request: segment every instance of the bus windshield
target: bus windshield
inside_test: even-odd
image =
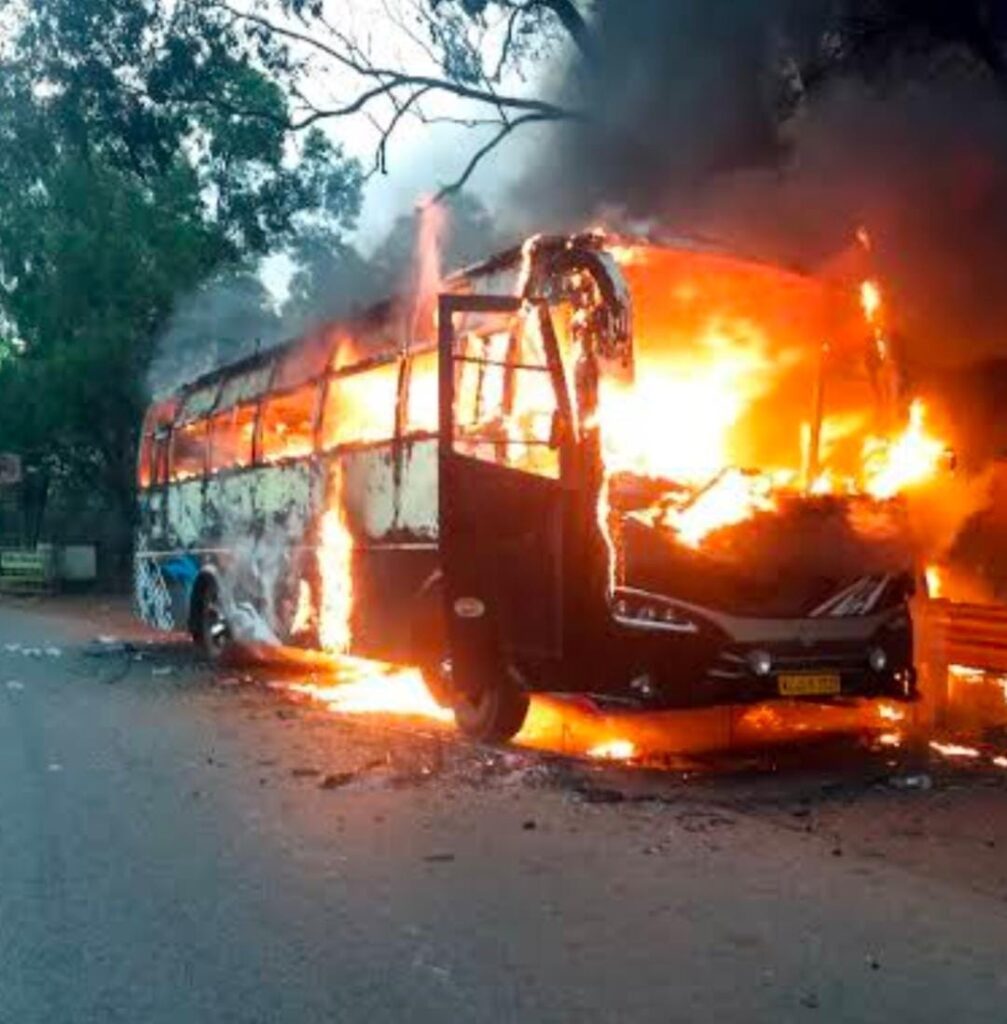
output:
[[[863,359],[866,333],[854,296],[837,295],[814,279],[766,265],[719,255],[647,246],[629,248],[618,255],[633,303],[634,373],[632,382],[613,378],[603,382],[603,422],[609,467],[701,487],[730,467],[771,472],[778,481],[797,483],[807,466],[809,434],[815,419],[821,414],[828,446],[874,426],[871,393]]]

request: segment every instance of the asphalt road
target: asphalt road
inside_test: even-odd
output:
[[[26,609],[0,606],[0,1020],[4,1024],[240,1022],[517,1021],[998,1021],[1007,1019],[1007,878],[1000,863],[1007,845],[1007,792],[986,782],[923,793],[865,793],[827,804],[718,802],[715,789],[654,802],[587,802],[529,769],[491,774],[479,757],[446,770],[440,744],[422,746],[407,771],[394,769],[403,738],[326,722],[321,714],[284,712],[271,696],[212,686],[207,676],[154,655],[136,664],[84,657],[77,649],[89,628]],[[318,773],[351,765],[324,787]],[[968,803],[968,819],[948,816]],[[61,654],[23,650],[53,645]]]

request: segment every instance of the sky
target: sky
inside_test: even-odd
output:
[[[409,116],[398,123],[387,149],[387,173],[374,173],[367,182],[355,242],[365,254],[378,246],[398,215],[413,209],[418,202],[457,178],[475,150],[490,136],[492,130],[451,124],[427,124]],[[401,67],[442,77],[413,9],[420,0],[326,0],[326,20],[348,36],[358,41],[375,63],[389,67]],[[465,188],[479,197],[491,210],[502,203],[517,180],[523,147],[534,143],[516,133],[483,161]],[[390,104],[380,99],[367,107],[368,115],[356,114],[320,122],[333,139],[367,168],[372,166],[379,131],[369,114],[384,124],[394,111]],[[304,89],[312,102],[323,107],[344,105],[369,85],[316,50],[305,47],[303,52],[311,55],[312,69]],[[423,101],[427,118],[464,118],[479,113],[475,105],[443,93],[435,93]],[[282,299],[293,267],[285,256],[267,259],[262,276],[275,296]],[[539,83],[532,77],[522,81],[515,78],[500,84],[504,91],[534,95]],[[494,54],[503,36],[492,28],[486,41],[487,51]]]

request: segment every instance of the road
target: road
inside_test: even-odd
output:
[[[1007,1016],[1007,869],[1007,795],[997,777],[944,775],[927,792],[852,782],[669,779],[657,799],[599,785],[525,755],[459,751],[453,744],[291,706],[263,688],[236,686],[190,664],[186,651],[158,647],[91,658],[81,649],[98,628],[93,620],[4,603],[0,618],[0,1021],[21,1024],[233,1022],[528,1021],[998,1021]]]

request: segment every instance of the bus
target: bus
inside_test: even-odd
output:
[[[138,464],[139,521],[135,554],[135,594],[140,617],[158,629],[187,631],[213,660],[245,641],[321,649],[416,666],[466,734],[485,740],[506,740],[521,728],[532,692],[579,693],[625,708],[664,709],[779,700],[835,702],[880,697],[911,701],[916,695],[909,606],[917,578],[896,495],[877,496],[858,484],[866,436],[881,424],[885,377],[864,353],[865,329],[856,304],[816,278],[691,242],[658,242],[593,233],[538,238],[443,280],[436,295],[396,299],[200,377],[150,406],[143,425]]]

